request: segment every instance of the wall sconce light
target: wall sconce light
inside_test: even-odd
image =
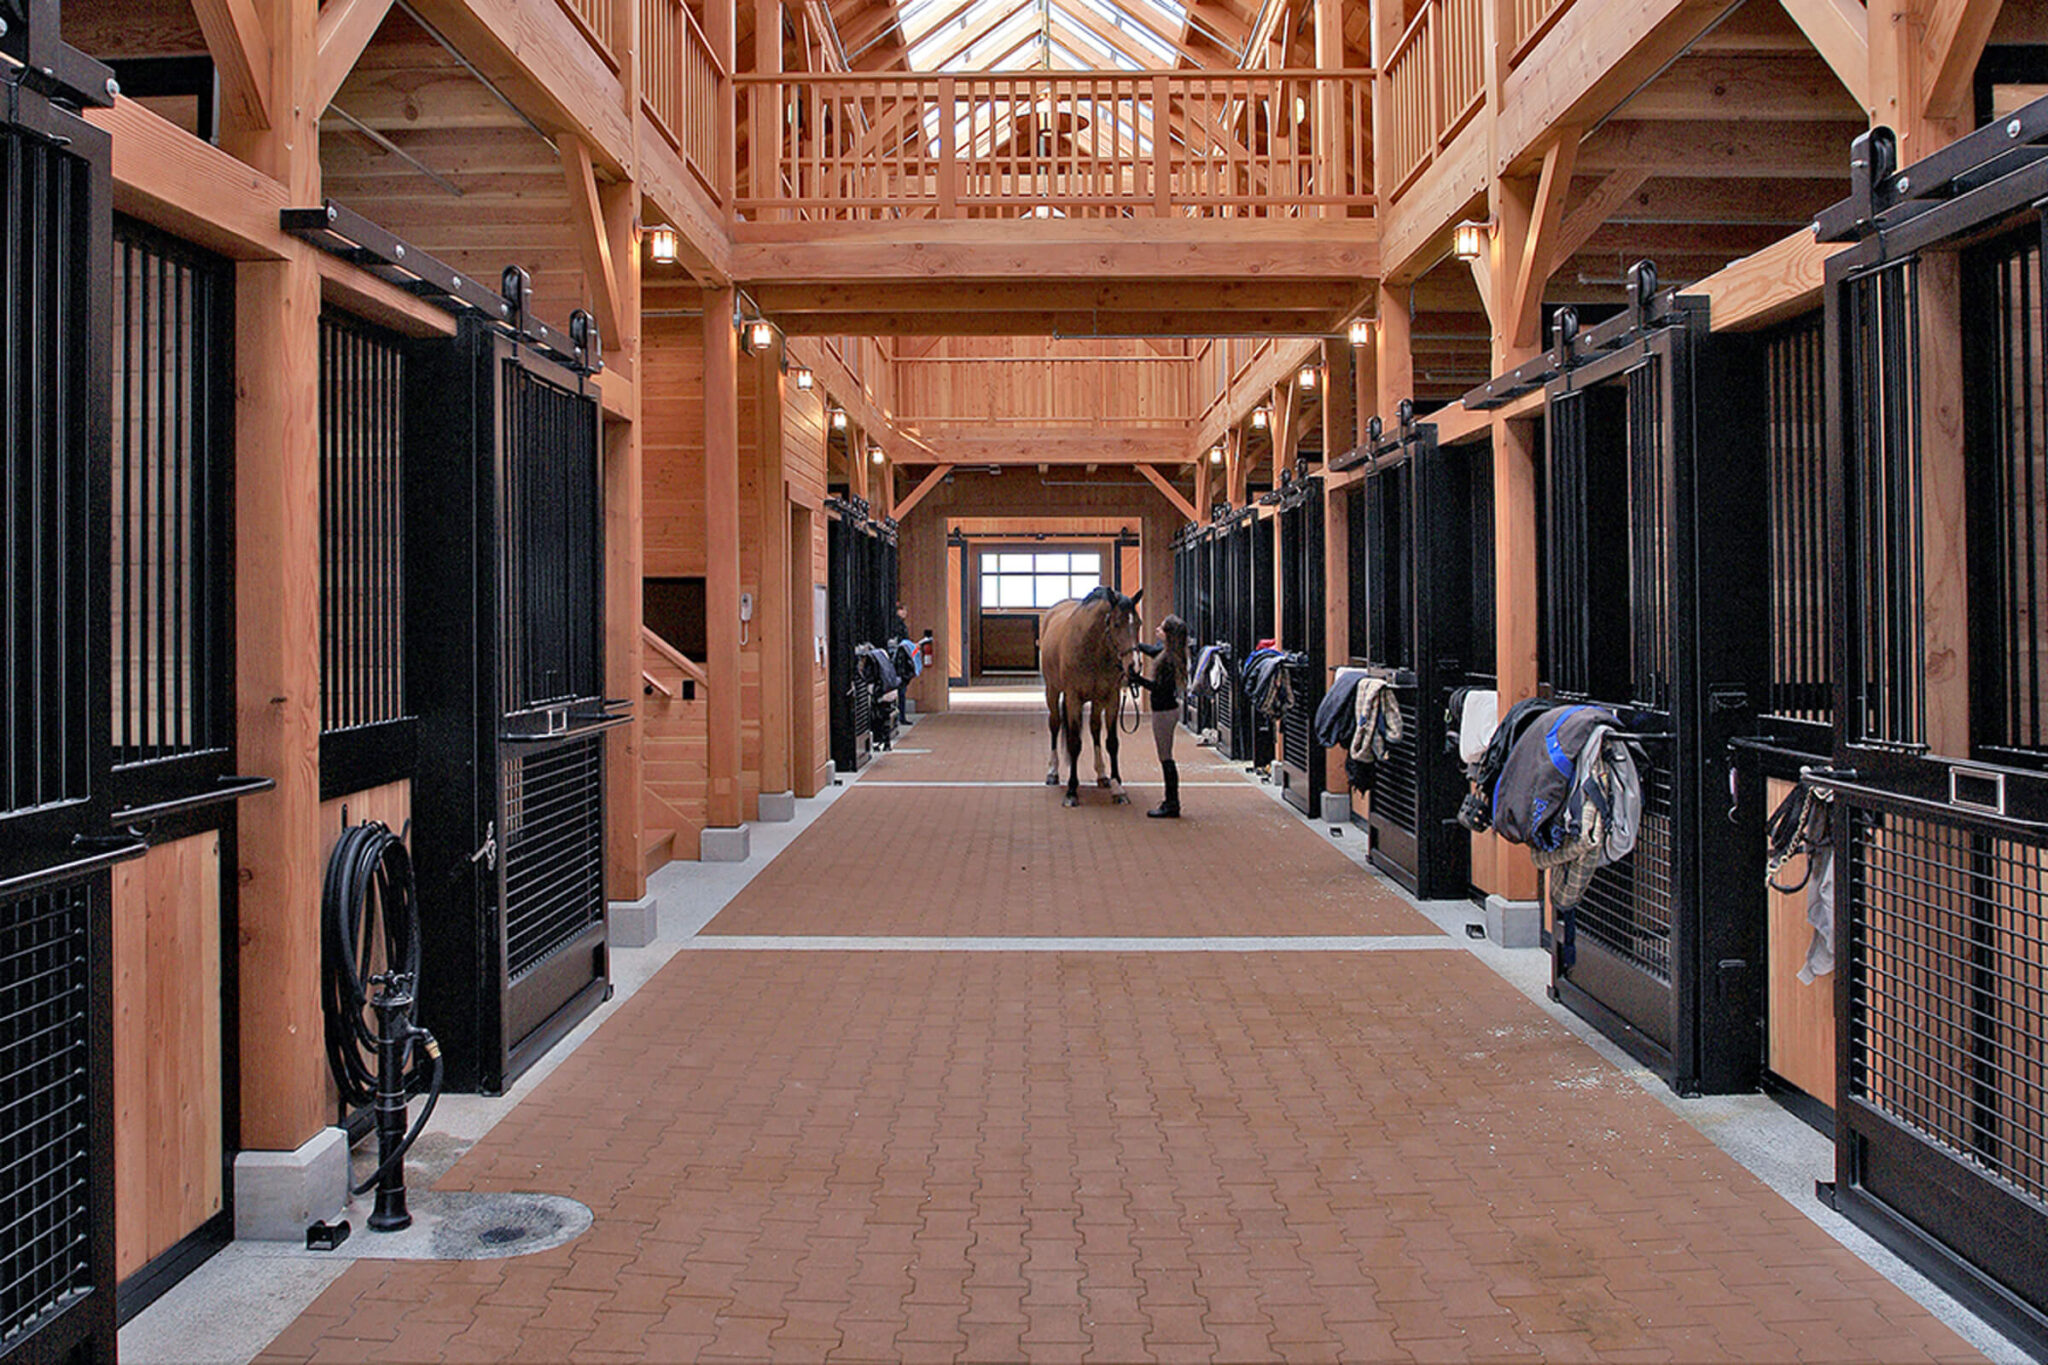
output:
[[[1270,423],[1270,409],[1263,405],[1254,408],[1251,417],[1251,425],[1254,430],[1267,430]]]
[[[1219,443],[1212,447],[1209,453],[1209,460],[1212,465],[1223,465],[1225,456],[1224,446]]]
[[[870,460],[876,466],[882,465],[885,461],[885,455],[883,449],[877,443],[869,447]]]
[[[678,238],[675,228],[667,226],[656,226],[647,229],[646,235],[651,260],[658,264],[675,264],[678,253]]]
[[[803,367],[797,367],[792,372],[796,388],[800,391],[808,392],[813,389],[814,381],[813,373],[810,369]]]
[[[1318,381],[1318,370],[1316,366],[1310,365],[1301,368],[1297,377],[1298,386],[1304,392],[1313,392],[1316,388]]]
[[[1470,262],[1478,260],[1484,253],[1487,240],[1493,229],[1492,219],[1484,220],[1468,220],[1457,224],[1454,230],[1453,253],[1459,261]]]
[[[1352,321],[1348,328],[1348,343],[1355,348],[1369,347],[1373,344],[1376,325],[1375,319],[1361,318]]]
[[[833,430],[842,432],[848,430],[848,416],[844,408],[834,407],[830,409],[830,425]]]
[[[763,353],[773,348],[775,340],[774,325],[764,320],[756,320],[747,324],[744,333],[746,341],[745,349],[751,354]]]

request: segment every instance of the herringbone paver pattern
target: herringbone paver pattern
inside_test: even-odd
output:
[[[1398,954],[684,953],[458,1165],[446,1185],[569,1193],[593,1206],[597,1226],[576,1244],[503,1264],[357,1264],[269,1352],[272,1361],[352,1359],[1317,1360],[1922,1360],[1970,1355],[1948,1331],[1461,951]]]

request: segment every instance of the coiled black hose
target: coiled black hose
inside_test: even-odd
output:
[[[345,828],[328,861],[323,892],[323,1005],[325,1038],[330,1065],[344,1104],[369,1105],[376,1099],[378,1036],[373,1026],[369,992],[381,945],[385,974],[401,974],[417,988],[421,956],[421,937],[413,872],[405,842],[379,821]],[[428,1093],[429,1100],[403,1142],[355,1193],[362,1194],[413,1145],[439,1099],[444,1066],[437,1043],[427,1030],[412,1025],[407,1040],[406,1094]]]

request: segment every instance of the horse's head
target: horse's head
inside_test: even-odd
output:
[[[1105,617],[1107,631],[1111,646],[1118,660],[1129,658],[1140,640],[1140,622],[1138,604],[1143,592],[1142,587],[1138,592],[1126,597],[1111,590],[1108,610]]]

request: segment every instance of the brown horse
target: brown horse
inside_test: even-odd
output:
[[[1109,587],[1099,587],[1080,600],[1065,600],[1046,611],[1041,629],[1041,667],[1045,682],[1051,749],[1046,785],[1058,785],[1059,738],[1065,729],[1069,766],[1064,806],[1079,805],[1078,771],[1082,706],[1088,705],[1097,786],[1110,788],[1114,803],[1125,804],[1119,767],[1117,720],[1127,664],[1139,638],[1138,602],[1143,590],[1126,598]],[[1102,721],[1109,717],[1110,775],[1103,775]]]

